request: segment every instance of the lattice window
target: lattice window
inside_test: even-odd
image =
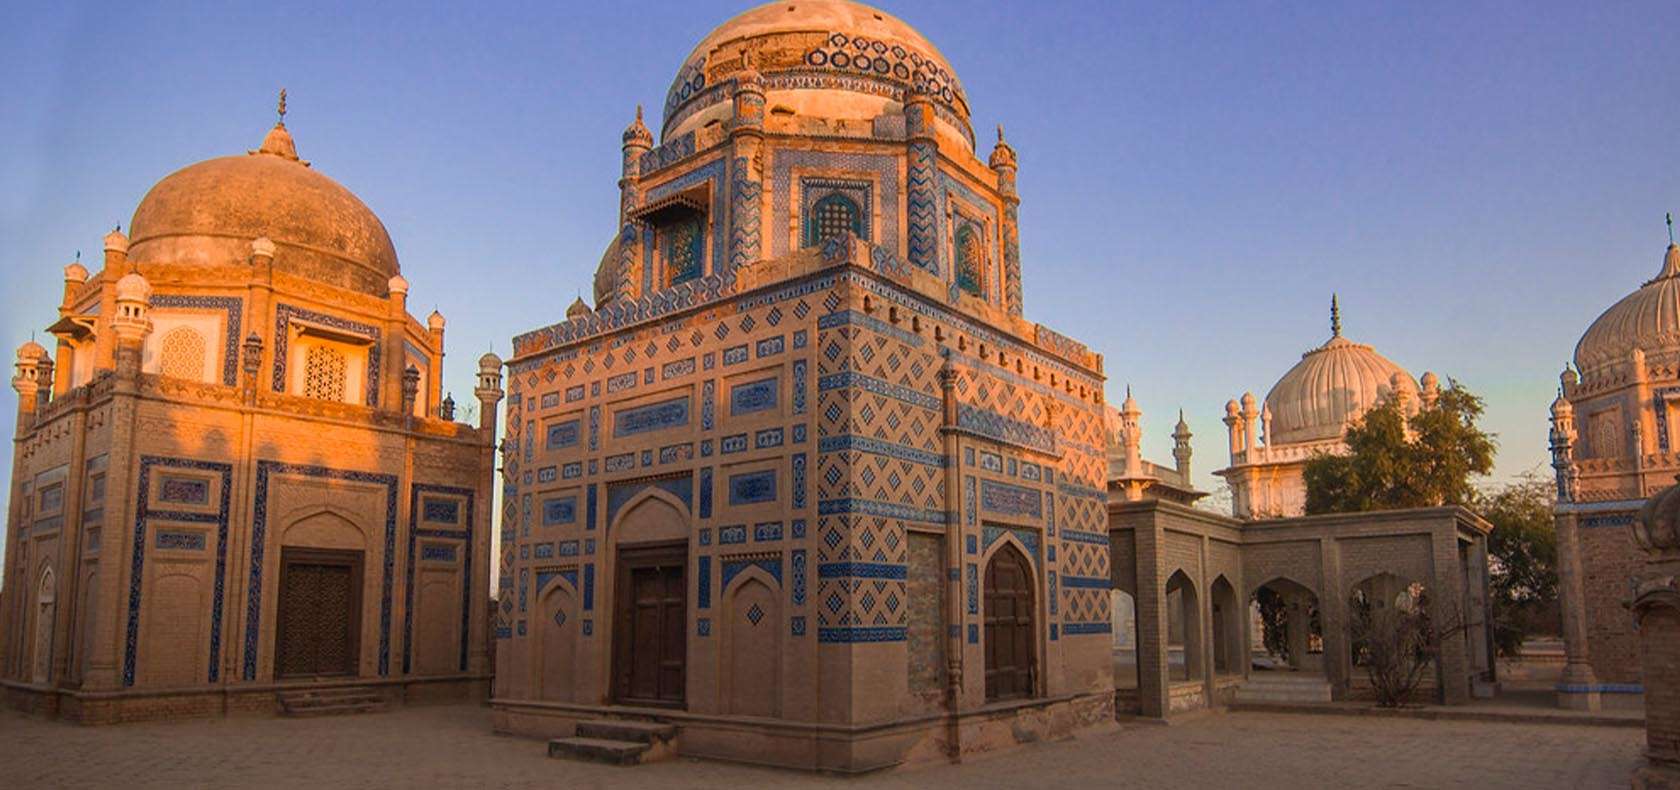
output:
[[[959,288],[976,296],[984,297],[985,273],[987,258],[984,235],[978,227],[969,223],[963,223],[955,234],[956,272],[957,284]]]
[[[808,223],[807,246],[813,246],[847,233],[862,237],[861,211],[857,203],[844,194],[832,193],[816,201],[811,210],[811,217]]]
[[[159,372],[165,376],[194,380],[204,380],[207,353],[207,345],[203,335],[193,328],[182,326],[171,330],[164,334],[160,342],[160,353]]]
[[[327,345],[310,345],[305,354],[305,368],[303,392],[304,397],[343,402],[346,398],[348,361],[346,355],[338,349]]]
[[[704,240],[705,232],[702,217],[694,216],[676,223],[666,231],[665,255],[669,284],[674,285],[695,279],[701,275],[704,256]]]

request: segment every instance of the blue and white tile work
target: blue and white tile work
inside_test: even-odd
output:
[[[624,227],[600,274],[602,304],[515,338],[510,398],[563,391],[565,404],[539,417],[578,425],[534,452],[526,467],[584,470],[577,476],[534,481],[506,472],[507,492],[542,503],[605,487],[606,507],[571,506],[572,520],[545,518],[530,543],[564,546],[590,535],[600,541],[581,593],[602,629],[579,652],[571,699],[609,699],[620,579],[614,564],[623,549],[644,542],[636,513],[661,512],[660,541],[685,580],[688,669],[689,711],[730,713],[712,685],[735,668],[731,650],[786,652],[777,686],[816,689],[819,667],[880,660],[896,667],[930,661],[924,651],[960,649],[970,666],[982,665],[987,564],[1007,545],[1027,555],[1036,591],[1044,693],[1070,693],[1066,656],[1109,655],[1081,626],[1107,618],[1107,598],[1073,580],[1104,578],[1107,570],[1106,531],[1102,360],[1083,346],[1019,318],[1019,289],[1004,268],[1015,214],[994,171],[967,151],[946,151],[924,122],[949,123],[958,105],[952,82],[926,86],[933,106],[921,121],[876,123],[855,140],[789,140],[762,117],[716,128],[685,128],[657,150],[645,128],[625,133]],[[754,81],[728,65],[688,63],[673,90],[672,114],[753,106]],[[557,623],[539,611],[501,644],[515,699],[540,699],[541,689],[524,687]],[[986,250],[980,297],[954,293],[946,209],[982,228]],[[872,79],[833,72],[833,53],[888,69],[926,59],[847,40],[814,48],[825,64],[764,81]],[[706,226],[703,273],[672,286],[661,242],[674,223],[696,217]],[[822,239],[811,215],[832,194],[856,207],[854,230]],[[964,672],[964,695],[984,700],[984,672]],[[512,573],[545,561],[513,555]],[[781,694],[782,716],[806,716]],[[956,593],[958,620],[938,603]],[[875,95],[908,96],[878,82]],[[966,550],[953,563],[940,546]]]

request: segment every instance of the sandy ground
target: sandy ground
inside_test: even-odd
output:
[[[1033,745],[964,762],[905,768],[851,779],[688,759],[624,768],[548,759],[543,742],[492,735],[487,708],[471,706],[407,708],[379,714],[313,719],[241,719],[154,723],[88,728],[0,712],[0,786],[11,788],[64,787],[448,787],[519,788],[704,787],[729,788],[842,786],[849,788],[1182,787],[1279,788],[1357,787],[1594,788],[1625,787],[1643,746],[1642,729],[1369,719],[1332,716],[1246,713],[1207,714],[1174,724],[1128,723],[1119,732]]]

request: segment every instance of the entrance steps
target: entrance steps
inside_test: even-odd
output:
[[[1332,701],[1332,689],[1327,679],[1323,675],[1289,672],[1275,672],[1255,671],[1237,690],[1235,700],[1238,704],[1315,703],[1328,703]]]
[[[648,721],[602,719],[580,722],[573,737],[551,739],[548,745],[548,755],[552,758],[566,758],[579,759],[615,765],[631,765],[668,759],[676,754],[675,740],[677,733],[676,726],[668,723]]]
[[[343,687],[303,689],[278,692],[277,697],[284,716],[305,717],[380,712],[386,710],[383,696],[372,687]]]

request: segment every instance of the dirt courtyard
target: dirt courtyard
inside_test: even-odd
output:
[[[1642,753],[1643,730],[1630,728],[1429,721],[1237,712],[1206,715],[1171,725],[1128,723],[1119,732],[1030,746],[953,765],[938,764],[894,770],[852,779],[687,759],[626,768],[548,759],[543,742],[492,735],[487,708],[472,706],[406,708],[380,714],[314,719],[227,719],[84,728],[0,711],[0,785],[11,788],[64,787],[267,787],[658,788],[855,787],[859,788],[1172,787],[1289,788],[1368,787],[1411,788],[1624,788]]]

